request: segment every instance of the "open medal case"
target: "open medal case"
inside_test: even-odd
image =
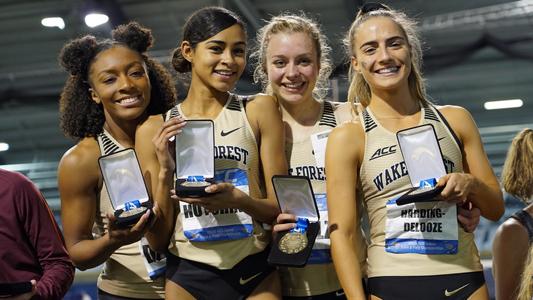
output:
[[[319,214],[311,184],[308,178],[304,176],[276,175],[272,177],[272,182],[281,212],[288,213],[297,216],[299,220],[306,220],[306,229],[301,232],[293,232],[295,229],[283,232],[277,232],[268,257],[269,264],[296,267],[304,267],[310,255],[316,238],[320,230]],[[298,237],[295,240],[291,235]]]
[[[403,156],[411,183],[413,188],[403,195],[398,198],[396,202],[397,206],[415,202],[426,202],[435,201],[434,198],[439,195],[444,187],[435,187],[438,179],[446,174],[442,153],[437,138],[433,125],[429,124],[419,126],[410,128],[397,132],[397,137],[401,152]]]
[[[100,157],[98,161],[100,168],[112,206],[115,211],[114,214],[116,218],[115,224],[120,227],[126,227],[134,225],[147,210],[152,208],[153,205],[150,199],[134,149],[128,148]]]
[[[203,197],[211,195],[204,190],[209,185],[215,183],[214,177],[215,173],[214,136],[214,124],[212,120],[187,120],[186,126],[182,128],[182,132],[176,136],[176,141],[175,145],[176,153],[176,180],[175,187],[176,195],[180,197]]]

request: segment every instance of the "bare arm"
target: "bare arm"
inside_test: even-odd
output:
[[[100,175],[97,162],[99,151],[96,141],[85,139],[66,153],[60,161],[58,172],[58,184],[61,200],[61,215],[66,245],[72,260],[78,269],[83,270],[97,266],[105,262],[114,251],[122,246],[139,240],[142,236],[147,219],[147,215],[143,216],[136,225],[129,229],[114,230],[112,223],[108,231],[101,238],[93,239],[92,228],[95,220],[100,182]]]
[[[516,299],[517,293],[519,288],[521,276],[526,262],[529,246],[529,242],[526,230],[517,220],[509,219],[499,227],[495,235],[492,248],[493,252],[493,274],[495,282],[496,299],[503,300],[507,300]]]
[[[457,173],[447,174],[439,180],[439,185],[445,184],[446,186],[441,195],[444,200],[461,203],[467,200],[472,202],[474,206],[479,208],[483,217],[495,221],[499,219],[504,211],[504,204],[502,194],[496,176],[495,176],[483,147],[480,135],[476,125],[469,112],[462,108],[458,107],[447,106],[441,110],[446,117],[455,133],[456,133],[463,144],[463,157],[464,173]]]
[[[356,228],[357,205],[356,190],[356,183],[358,179],[358,171],[360,164],[360,159],[362,151],[359,142],[355,142],[355,139],[362,141],[364,137],[358,124],[352,123],[347,123],[333,130],[328,139],[326,151],[326,160],[328,216],[331,244],[331,251],[336,271],[347,298],[352,299],[365,299],[362,283],[362,277],[357,253],[353,245],[358,242],[357,235],[360,228]]]
[[[170,190],[173,189],[173,177],[175,166],[174,160],[170,147],[169,139],[179,133],[181,129],[185,124],[181,118],[174,118],[166,122],[159,116],[152,116],[137,128],[135,148],[140,161],[142,171],[150,193],[156,205],[154,209],[156,216],[155,222],[146,235],[150,245],[154,249],[158,251],[163,251],[167,249],[172,234],[174,230],[176,207],[173,200],[170,197]]]

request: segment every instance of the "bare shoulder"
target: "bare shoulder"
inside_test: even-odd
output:
[[[509,219],[502,223],[498,228],[495,234],[494,242],[496,243],[500,242],[511,243],[515,243],[523,241],[528,241],[528,234],[526,228],[517,220],[513,218],[509,218]]]
[[[361,152],[364,142],[365,137],[364,132],[362,126],[358,120],[354,120],[353,122],[348,122],[340,125],[334,129],[331,133],[328,138],[328,145],[333,145],[338,146],[343,149],[343,152],[350,151]]]
[[[478,132],[477,126],[472,116],[468,110],[464,108],[459,106],[449,105],[443,106],[437,106],[437,108],[444,116],[450,125],[453,130],[463,141],[468,138],[475,136],[474,133]]]
[[[74,146],[65,152],[59,163],[58,170],[59,183],[60,187],[64,183],[73,183],[76,181],[93,181],[99,179],[99,174],[98,159],[101,155],[99,146],[96,140],[92,137],[88,137],[83,139]]]
[[[271,109],[278,110],[278,103],[275,97],[266,94],[258,93],[260,94],[253,95],[248,97],[247,110],[248,111],[252,110],[255,111],[260,111],[263,109],[273,110]]]

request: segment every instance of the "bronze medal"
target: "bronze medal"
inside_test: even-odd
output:
[[[300,252],[305,249],[308,243],[307,237],[305,233],[295,232],[289,232],[281,238],[279,242],[278,247],[282,252],[289,254],[295,254]]]

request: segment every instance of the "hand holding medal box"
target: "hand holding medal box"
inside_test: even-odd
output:
[[[115,211],[114,214],[116,218],[115,224],[120,227],[126,227],[134,225],[148,209],[151,209],[153,205],[149,198],[147,190],[134,149],[128,148],[99,158],[99,164],[110,200]]]
[[[180,197],[201,197],[210,196],[204,189],[209,185],[215,183],[214,178],[215,171],[214,154],[214,124],[212,120],[187,120],[187,125],[182,128],[182,132],[176,136],[176,141],[175,145],[176,153],[176,183],[175,185],[176,195]]]
[[[297,267],[304,267],[309,257],[316,238],[320,230],[319,213],[309,179],[302,176],[295,176],[275,175],[272,180],[279,206],[282,212],[295,215],[297,219],[295,228],[284,232],[279,232],[276,236],[268,257],[268,263],[276,265],[281,265]]]
[[[403,155],[409,177],[413,186],[409,191],[396,200],[396,205],[402,205],[415,202],[421,202],[434,201],[434,198],[440,194],[444,187],[436,187],[437,180],[446,174],[445,168],[441,151],[434,128],[431,124],[424,125],[402,130],[397,133],[397,137],[402,155]]]

